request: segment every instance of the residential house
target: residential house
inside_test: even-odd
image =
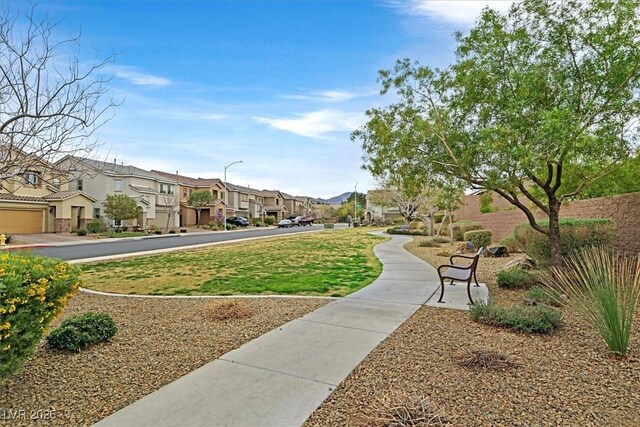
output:
[[[276,190],[263,190],[258,193],[263,197],[264,204],[263,208],[265,212],[266,216],[273,216],[279,221],[286,218],[289,214],[289,210],[284,203],[284,196],[280,191]]]
[[[108,195],[115,194],[124,194],[135,200],[138,206],[139,213],[137,218],[124,224],[116,224],[112,220],[109,225],[135,225],[146,228],[154,226],[160,228],[171,228],[179,226],[178,213],[179,207],[177,191],[178,183],[173,179],[133,166],[108,162],[73,157],[65,157],[57,163],[61,165],[72,164],[72,169],[69,186],[71,190],[84,191],[90,195],[96,200],[93,204],[93,218],[107,220],[104,214],[104,203]]]
[[[286,193],[281,193],[283,197],[283,202],[289,211],[289,215],[303,216],[308,214],[308,210],[309,198],[306,198],[306,204],[304,199],[299,197],[293,196]]]
[[[263,221],[266,214],[264,207],[265,203],[264,198],[260,191],[247,187],[236,185],[231,183],[227,183],[227,187],[229,194],[229,206],[233,213],[233,215],[245,217],[249,219],[260,219]]]
[[[385,199],[383,192],[386,190],[369,190],[366,195],[366,202],[364,216],[365,221],[372,222],[377,222],[391,220],[402,216],[398,207],[396,206],[389,206],[381,201]]]
[[[179,225],[183,227],[187,226],[204,225],[208,224],[215,219],[223,216],[223,210],[227,205],[226,200],[228,199],[223,181],[216,178],[194,178],[181,175],[154,170],[151,171],[168,179],[173,179],[179,184],[180,204],[180,216]],[[193,192],[204,190],[212,192],[213,203],[207,206],[200,208],[200,219],[198,223],[197,207],[189,205],[189,198]],[[229,209],[227,213],[229,216]]]
[[[70,232],[77,228],[84,228],[92,218],[92,206],[96,199],[79,190],[70,190],[65,174],[58,171],[53,175],[54,167],[43,162],[31,159],[29,163],[33,166],[24,174],[15,176],[0,182],[0,234],[23,234],[53,232]]]

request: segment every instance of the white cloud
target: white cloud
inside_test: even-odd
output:
[[[436,19],[442,19],[454,23],[470,25],[476,21],[483,9],[487,6],[501,12],[506,12],[515,1],[511,0],[410,0],[406,1],[390,0],[389,4],[406,14],[412,15],[423,16]]]
[[[337,110],[325,109],[296,115],[296,118],[280,118],[258,117],[252,117],[256,122],[269,125],[274,128],[290,132],[299,135],[311,138],[321,138],[328,133],[340,131],[352,131],[358,128],[364,120],[364,116],[360,113],[354,113]]]
[[[281,97],[286,99],[303,100],[324,101],[327,102],[339,102],[346,101],[350,100],[359,96],[359,95],[353,92],[343,91],[324,91],[320,92],[312,92],[308,94],[284,95]]]
[[[118,77],[134,85],[141,86],[151,86],[162,87],[171,85],[172,81],[166,78],[139,71],[134,67],[126,66],[110,66],[109,70],[113,72]]]

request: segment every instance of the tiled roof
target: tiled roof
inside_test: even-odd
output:
[[[218,183],[222,184],[221,180],[217,178],[194,178],[181,175],[154,170],[151,171],[151,172],[173,180],[181,184],[197,187],[209,187]]]
[[[255,189],[249,188],[251,187],[246,187],[237,185],[227,182],[226,185],[229,190],[239,192],[256,195],[259,195],[261,192]]]
[[[175,179],[172,178],[167,180],[167,177],[133,166],[95,160],[69,156],[70,161],[76,162],[90,167],[100,172],[107,174],[126,176],[137,176],[159,181],[175,183]]]
[[[0,200],[15,201],[36,202],[47,203],[47,201],[42,198],[43,197],[35,196],[24,196],[16,195],[8,193],[0,193]]]
[[[268,211],[280,211],[285,210],[283,211],[289,210],[283,205],[272,205],[268,206],[264,206],[264,210],[265,209]]]
[[[81,191],[77,190],[73,191],[65,191],[53,193],[43,197],[44,200],[64,200],[73,197],[77,195],[81,195],[86,197],[94,201],[98,200]]]
[[[134,185],[130,184],[129,186],[135,190],[139,192],[146,193],[158,194],[158,191],[153,188],[145,186]]]

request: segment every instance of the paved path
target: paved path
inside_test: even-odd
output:
[[[435,269],[403,249],[402,245],[412,239],[404,236],[392,236],[392,240],[375,246],[374,251],[383,264],[383,272],[372,284],[342,299],[336,301],[253,340],[137,401],[96,424],[100,427],[115,426],[271,426],[284,427],[301,425],[306,419],[368,354],[435,294],[438,289],[438,277]],[[476,298],[487,291],[485,287],[474,289]],[[445,295],[453,288],[461,288],[465,286],[448,286]],[[453,301],[466,307],[466,302]],[[466,289],[462,293],[466,299]]]

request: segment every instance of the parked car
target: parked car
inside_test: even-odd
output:
[[[234,225],[238,227],[246,227],[249,225],[249,221],[246,218],[242,217],[238,217],[234,216],[234,217],[227,218],[226,222]]]
[[[309,226],[313,225],[313,223],[315,219],[314,217],[308,217],[304,216],[306,217],[300,217],[298,221],[298,225],[301,226],[305,226],[309,225]]]
[[[284,228],[293,227],[293,224],[291,220],[287,219],[284,219],[277,223],[278,228]]]

